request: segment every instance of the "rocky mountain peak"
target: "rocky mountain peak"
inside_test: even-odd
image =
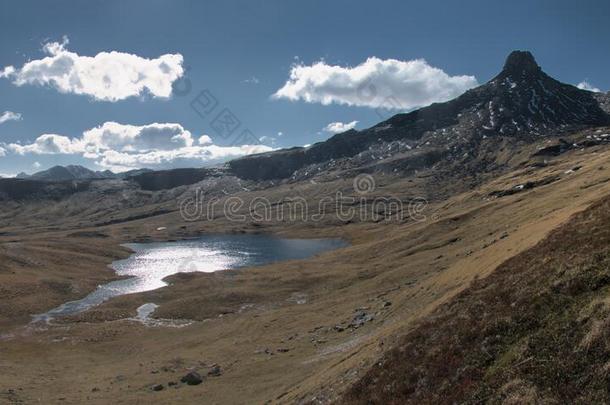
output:
[[[113,178],[117,176],[113,173],[108,171],[104,172],[94,171],[79,165],[70,165],[64,166],[56,165],[46,170],[40,171],[30,175],[22,172],[17,175],[17,178],[26,179],[45,181],[61,181],[83,179],[90,179]]]
[[[523,51],[517,50],[510,53],[506,60],[503,70],[503,73],[513,76],[522,77],[522,76],[535,74],[541,72],[541,67],[537,63],[533,55],[528,51]]]
[[[599,101],[591,93],[561,82],[547,75],[538,64],[531,52],[518,50],[510,53],[501,72],[489,82],[472,91],[468,97],[461,97],[448,103],[458,103],[464,116],[470,115],[471,128],[474,133],[482,131],[490,135],[497,134],[505,136],[531,136],[550,135],[579,128],[603,125],[610,123],[610,116],[602,109]]]

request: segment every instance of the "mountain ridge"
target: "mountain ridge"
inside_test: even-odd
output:
[[[394,115],[390,118],[362,131],[350,130],[308,147],[294,148],[243,157],[228,162],[229,168],[240,177],[254,179],[278,179],[290,177],[294,172],[308,165],[357,155],[375,144],[403,141],[411,141],[410,148],[417,148],[426,143],[447,149],[454,147],[458,138],[480,138],[494,136],[506,136],[530,141],[536,137],[561,133],[610,124],[610,101],[606,100],[609,96],[599,95],[558,81],[547,75],[529,51],[514,51],[508,56],[501,72],[486,83],[465,93],[450,101],[432,104],[414,111]]]
[[[101,171],[94,171],[83,166],[79,165],[69,165],[63,166],[59,164],[48,169],[36,172],[31,175],[21,172],[15,177],[19,179],[24,179],[51,182],[58,182],[70,180],[112,179],[119,179],[134,176],[152,171],[149,169],[136,169],[120,173],[115,173],[109,170]]]
[[[610,124],[610,94],[595,93],[562,83],[547,75],[529,51],[513,51],[507,58],[501,71],[486,83],[448,102],[438,103],[407,113],[401,113],[364,130],[350,130],[308,147],[295,147],[234,159],[219,167],[162,170],[138,169],[118,174],[90,170],[81,166],[56,166],[29,176],[21,173],[18,178],[48,182],[74,180],[130,179],[145,189],[159,190],[197,183],[207,178],[226,175],[249,181],[295,181],[331,173],[335,171],[399,173],[405,174],[439,164],[444,172],[461,172],[465,174],[483,174],[506,165],[511,153],[518,153],[522,144],[561,138],[579,130]],[[506,148],[512,152],[497,153]]]
[[[532,142],[547,136],[556,137],[587,128],[610,125],[610,94],[590,92],[556,80],[546,74],[529,51],[517,50],[509,54],[501,71],[486,83],[468,91],[452,100],[434,104],[406,113],[399,113],[369,128],[360,131],[352,129],[307,147],[293,147],[229,160],[220,171],[247,180],[261,181],[303,178],[335,166],[338,161],[353,160],[347,164],[358,171],[365,164],[375,164],[375,159],[386,158],[396,155],[417,163],[405,163],[412,168],[432,165],[446,157],[456,161],[465,155],[474,157],[494,143]],[[47,170],[28,175],[20,173],[17,178],[45,181],[57,181],[91,179],[124,179],[133,177],[155,188],[167,185],[190,184],[184,177],[185,171],[138,169],[118,174],[90,170],[81,166],[56,166]],[[196,171],[193,182],[197,182],[206,170]]]

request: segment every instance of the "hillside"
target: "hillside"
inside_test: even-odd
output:
[[[608,338],[610,283],[610,197],[605,197],[551,233],[537,245],[507,260],[488,276],[474,281],[472,285],[421,321],[416,329],[403,338],[353,386],[343,399],[343,403],[415,404],[428,403],[608,403],[610,399],[607,382],[610,357]]]

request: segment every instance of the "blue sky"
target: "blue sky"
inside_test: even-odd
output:
[[[610,90],[610,3],[603,1],[501,1],[422,2],[396,1],[148,1],[2,1],[0,10],[0,108],[0,174],[37,171],[58,164],[82,164],[91,168],[121,170],[143,166],[156,168],[205,165],[241,154],[317,142],[354,125],[357,130],[373,125],[391,112],[377,109],[388,93],[399,101],[392,113],[450,98],[496,75],[511,49],[530,49],[548,74],[573,85],[586,81],[602,91]],[[197,113],[190,104],[202,94],[216,106],[208,115]],[[229,135],[214,125],[214,118],[229,111],[235,131]],[[93,70],[108,69],[108,85],[81,73],[84,66]],[[42,66],[45,57],[73,61],[75,70],[62,64],[59,69]],[[126,85],[114,78],[126,68],[134,69],[136,82]],[[378,94],[372,102],[361,91],[362,80],[371,80]],[[113,51],[121,54],[107,54],[105,63],[91,67],[87,58]],[[49,75],[76,74],[63,85]],[[38,139],[45,134],[55,136]]]

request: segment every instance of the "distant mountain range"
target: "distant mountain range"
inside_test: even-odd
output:
[[[304,179],[336,170],[403,173],[442,164],[448,172],[462,171],[476,173],[504,165],[496,160],[506,145],[513,145],[507,150],[518,150],[518,144],[535,142],[547,138],[555,138],[584,129],[610,125],[610,94],[592,92],[559,82],[546,74],[528,51],[514,51],[509,55],[501,72],[488,82],[448,102],[438,103],[407,113],[398,114],[370,128],[360,131],[350,130],[308,147],[298,147],[242,157],[215,168],[178,169],[159,171],[140,169],[117,174],[110,171],[93,171],[81,166],[58,166],[30,175],[20,173],[16,178],[50,182],[92,179],[130,179],[144,189],[151,190],[168,189],[199,182],[208,177],[229,176],[255,181],[291,181]]]
[[[79,165],[58,166],[58,165],[46,170],[29,175],[25,173],[19,173],[16,177],[20,179],[25,179],[51,182],[75,180],[96,179],[102,179],[125,178],[153,171],[149,169],[138,169],[116,174],[109,170],[103,171],[94,171]]]

